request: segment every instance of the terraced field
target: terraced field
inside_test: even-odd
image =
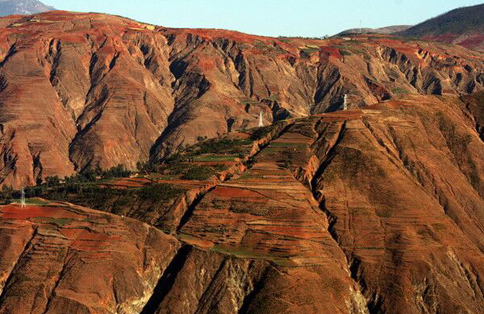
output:
[[[232,254],[272,260],[284,265],[300,266],[323,265],[330,259],[328,255],[337,255],[339,250],[328,232],[326,218],[320,210],[310,191],[294,177],[293,170],[304,165],[310,154],[312,141],[313,124],[305,121],[292,124],[281,136],[273,141],[256,156],[254,165],[241,175],[219,185],[204,197],[186,224],[181,228],[181,232],[214,243],[212,249],[229,252]],[[285,160],[292,160],[292,165],[285,164]]]

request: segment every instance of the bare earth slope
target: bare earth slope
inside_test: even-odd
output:
[[[0,104],[1,118],[0,163],[2,183],[16,187],[32,185],[48,176],[56,175],[63,177],[88,168],[108,168],[121,163],[134,170],[137,162],[161,158],[204,137],[212,138],[230,131],[256,126],[261,110],[266,124],[289,117],[299,117],[342,109],[344,94],[348,94],[351,108],[374,104],[406,93],[417,94],[455,95],[472,93],[483,89],[483,74],[482,55],[460,47],[420,42],[404,42],[380,36],[363,36],[350,41],[338,40],[275,39],[219,30],[166,29],[108,15],[74,13],[55,11],[27,17],[8,17],[0,19]]]
[[[0,18],[0,162],[2,185],[32,185],[49,175],[65,176],[92,167],[109,167],[122,163],[134,169],[137,161],[158,160],[178,150],[151,172],[136,177],[74,182],[36,187],[41,198],[29,198],[24,208],[15,202],[0,206],[0,313],[18,314],[105,313],[269,313],[320,313],[383,314],[484,313],[484,66],[482,54],[457,46],[419,41],[403,41],[383,36],[360,36],[351,40],[274,39],[218,30],[165,29],[113,16],[51,12],[30,17]],[[261,110],[267,127],[255,129]],[[342,111],[344,95],[348,95],[349,110]]]
[[[125,193],[158,184],[184,187],[184,192],[147,207],[145,202],[103,208],[149,223],[155,228],[135,220],[64,203],[33,201],[24,208],[14,204],[0,207],[0,288],[0,312],[11,313],[141,313],[452,313],[482,313],[484,309],[484,155],[484,144],[479,133],[483,106],[476,107],[479,97],[444,97],[408,95],[397,101],[387,101],[360,109],[318,115],[276,124],[258,140],[248,141],[243,160],[219,161],[230,167],[211,178],[200,181],[167,176],[156,179],[133,178],[99,183],[99,187]],[[179,157],[186,168],[229,158],[227,153],[198,155],[198,147],[187,151]],[[80,204],[88,201],[88,191],[73,197]],[[228,136],[244,138],[243,132]]]

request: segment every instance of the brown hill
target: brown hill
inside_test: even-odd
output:
[[[25,208],[13,203],[0,208],[0,313],[395,313],[482,313],[484,309],[484,159],[482,94],[464,97],[407,95],[360,109],[329,113],[281,122],[269,127],[228,134],[214,141],[207,140],[172,157],[154,173],[142,177],[106,180],[36,188],[38,192],[52,201],[29,199]],[[118,216],[68,204],[65,200],[114,212]],[[212,174],[199,175],[201,165],[205,170],[214,166]]]
[[[394,26],[390,26],[378,28],[354,28],[343,31],[337,34],[336,36],[358,35],[359,34],[377,34],[388,35],[396,33],[405,31],[413,26],[411,25],[396,25]]]
[[[458,44],[470,49],[484,51],[484,22],[482,17],[484,16],[484,4],[459,8],[439,16],[426,21],[399,33],[400,35],[420,38],[426,40],[433,40],[453,44]]]
[[[350,108],[357,108],[397,97],[403,93],[418,94],[455,95],[471,93],[483,89],[482,55],[458,47],[416,41],[404,42],[383,36],[364,36],[351,41],[336,40],[275,39],[219,30],[170,29],[143,24],[123,18],[98,14],[86,14],[55,11],[27,17],[8,17],[0,19],[0,93],[1,127],[0,162],[2,183],[16,187],[35,184],[52,175],[63,177],[90,168],[108,168],[122,163],[134,170],[138,161],[157,159],[206,137],[211,138],[227,132],[256,126],[261,110],[266,123],[292,117],[302,117],[342,108],[344,94],[349,94]]]

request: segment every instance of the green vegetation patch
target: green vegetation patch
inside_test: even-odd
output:
[[[49,192],[45,197],[51,200],[61,201],[65,201],[97,209],[108,210],[114,213],[122,213],[123,209],[142,204],[149,205],[166,202],[171,200],[183,194],[185,190],[169,184],[154,184],[141,188],[118,189],[109,187],[102,187],[94,185],[84,186],[60,186],[54,191]]]
[[[198,145],[198,149],[194,153],[195,155],[210,154],[232,154],[234,155],[245,152],[247,145],[251,145],[252,141],[245,139],[229,139],[225,138],[220,140],[212,140],[204,142]]]
[[[254,129],[250,134],[250,138],[255,141],[255,140],[259,140],[264,138],[270,133],[274,130],[274,126],[272,125],[264,127]]]
[[[298,266],[294,262],[289,259],[289,257],[268,255],[259,253],[247,248],[239,247],[236,248],[219,245],[214,245],[210,250],[210,251],[219,253],[227,255],[231,255],[236,256],[241,258],[269,260],[280,266],[285,267],[291,267]]]
[[[291,143],[287,142],[271,142],[269,147],[276,148],[306,148],[308,145],[306,143],[302,143],[292,142]]]
[[[187,162],[181,162],[178,160],[171,160],[166,166],[163,170],[165,175],[175,176],[179,176],[183,180],[195,180],[202,181],[206,180],[215,175],[219,172],[227,170],[229,168],[225,165],[198,165]],[[204,159],[204,155],[199,158],[205,162],[216,161],[214,160]],[[193,157],[194,162],[198,157]],[[233,155],[230,159],[234,160]],[[215,156],[212,157],[215,158]]]
[[[146,199],[150,200],[154,202],[161,202],[169,200],[179,196],[185,192],[183,189],[177,188],[172,185],[168,184],[156,184],[138,189],[140,190],[135,190],[135,194],[141,199]]]
[[[211,155],[200,155],[202,156],[197,156],[192,159],[196,162],[234,162],[240,156],[232,156],[234,155],[229,156]]]
[[[190,165],[190,166],[186,168],[186,169],[181,177],[181,179],[186,180],[194,180],[203,181],[208,179],[215,175],[218,171],[222,171],[226,169],[226,166],[221,166],[223,165],[217,166],[209,166],[211,167],[206,166]]]
[[[409,94],[409,91],[405,89],[401,88],[395,88],[392,90],[393,94],[399,95],[408,94]]]
[[[242,201],[238,201],[233,203],[229,205],[229,210],[235,213],[242,214],[249,214],[255,216],[265,216],[267,215],[269,211],[267,207],[265,206],[261,206],[261,203],[247,202]]]
[[[59,227],[63,227],[66,225],[70,224],[75,219],[63,218],[57,218],[43,217],[39,217],[34,219],[37,223],[46,224],[53,224]]]
[[[308,45],[304,47],[300,47],[300,50],[308,54],[311,54],[320,50],[320,48],[318,46]]]
[[[346,50],[340,50],[340,54],[343,56],[351,56],[352,54],[350,51]]]
[[[280,101],[280,97],[277,95],[272,95],[266,98],[264,98],[264,100],[268,100],[273,102],[278,101]]]

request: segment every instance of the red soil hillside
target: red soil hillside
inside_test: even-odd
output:
[[[362,36],[348,42],[340,39],[321,40],[261,37],[220,30],[169,29],[140,23],[115,16],[54,11],[27,17],[13,16],[0,19],[0,112],[1,116],[0,165],[0,183],[13,186],[33,185],[49,176],[57,175],[63,177],[88,168],[108,168],[121,163],[134,170],[138,161],[156,160],[197,141],[201,137],[213,138],[232,130],[246,129],[257,125],[259,112],[263,111],[265,123],[293,117],[300,117],[341,109],[344,94],[348,94],[351,108],[366,106],[407,94],[459,95],[472,93],[483,89],[483,56],[460,47],[428,43],[421,41],[401,41],[382,36]]]
[[[81,189],[61,185],[46,190],[43,196],[52,200],[29,199],[24,209],[15,204],[0,206],[0,313],[238,313],[282,313],[355,314],[384,313],[400,314],[465,313],[479,314],[484,312],[484,172],[483,111],[482,94],[464,97],[408,95],[359,109],[314,115],[310,117],[285,121],[266,128],[232,134],[188,148],[146,177],[91,182],[100,196],[95,203],[88,185],[79,182]],[[219,163],[225,166],[204,179],[179,176],[173,169],[188,169],[204,163],[208,166]],[[92,205],[109,213],[89,209],[80,205]],[[206,147],[215,147],[219,150],[207,152]]]

